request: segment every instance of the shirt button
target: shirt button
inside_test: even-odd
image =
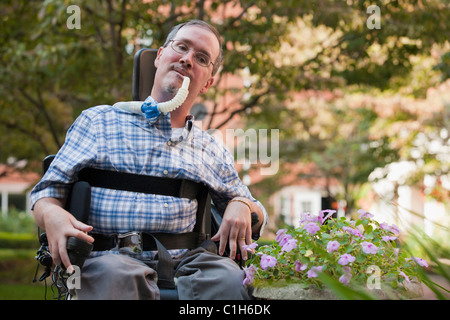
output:
[[[167,208],[168,207],[168,203],[164,203],[164,207]]]
[[[165,170],[163,171],[164,175],[167,175],[169,173],[167,172],[169,171]]]

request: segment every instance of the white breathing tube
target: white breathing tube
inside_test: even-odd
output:
[[[158,117],[160,113],[166,114],[178,108],[186,99],[189,93],[188,89],[190,82],[190,77],[184,77],[183,82],[180,88],[174,98],[169,101],[158,103],[152,98],[147,102],[138,101],[120,102],[115,103],[114,106],[126,111],[138,114],[144,113],[147,118]]]
[[[190,82],[190,78],[188,77],[184,77],[183,82],[181,87],[178,91],[176,95],[172,100],[165,102],[159,103],[157,107],[159,112],[166,114],[176,109],[185,101],[187,97],[189,92],[188,89]]]

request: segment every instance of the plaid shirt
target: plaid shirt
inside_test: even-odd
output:
[[[42,179],[31,192],[31,203],[33,207],[37,200],[44,197],[66,198],[69,192],[70,186],[76,179],[78,173],[84,166],[116,171],[193,180],[206,184],[209,188],[212,199],[219,212],[223,213],[230,199],[237,196],[253,199],[261,208],[267,220],[267,214],[263,206],[252,197],[247,187],[243,185],[235,169],[233,158],[226,148],[217,143],[212,137],[193,124],[193,118],[187,119],[185,127],[178,131],[171,129],[170,114],[162,115],[153,122],[140,115],[129,113],[114,106],[102,105],[85,110],[67,132],[66,141]],[[88,223],[94,227],[93,233],[113,234],[131,231],[179,233],[193,231],[197,207],[196,200],[98,188],[92,188],[91,203],[91,210]],[[180,133],[174,135],[172,131]]]

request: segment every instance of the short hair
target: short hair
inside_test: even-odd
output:
[[[207,29],[213,33],[216,37],[218,41],[219,45],[219,54],[213,65],[212,75],[214,76],[217,72],[223,60],[223,52],[221,36],[215,27],[208,23],[204,21],[200,20],[196,20],[194,19],[174,26],[168,35],[164,44],[163,47],[166,47],[171,40],[173,40],[180,29],[185,26],[196,25]]]

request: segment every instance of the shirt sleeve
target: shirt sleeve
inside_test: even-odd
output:
[[[220,187],[210,191],[212,200],[219,212],[223,215],[230,200],[236,197],[244,197],[251,200],[260,207],[263,214],[263,222],[261,226],[260,235],[262,235],[268,222],[268,215],[264,206],[256,199],[252,195],[247,186],[243,184],[235,168],[234,159],[225,147],[223,147],[224,161],[221,165],[221,169],[219,175]]]
[[[62,199],[67,198],[70,190],[70,185],[74,182],[79,171],[84,167],[95,161],[96,157],[95,128],[91,119],[85,110],[76,120],[67,132],[65,141],[63,145],[56,155],[47,171],[40,181],[33,189],[30,196],[32,210],[36,202],[40,199],[45,197],[49,197]]]

